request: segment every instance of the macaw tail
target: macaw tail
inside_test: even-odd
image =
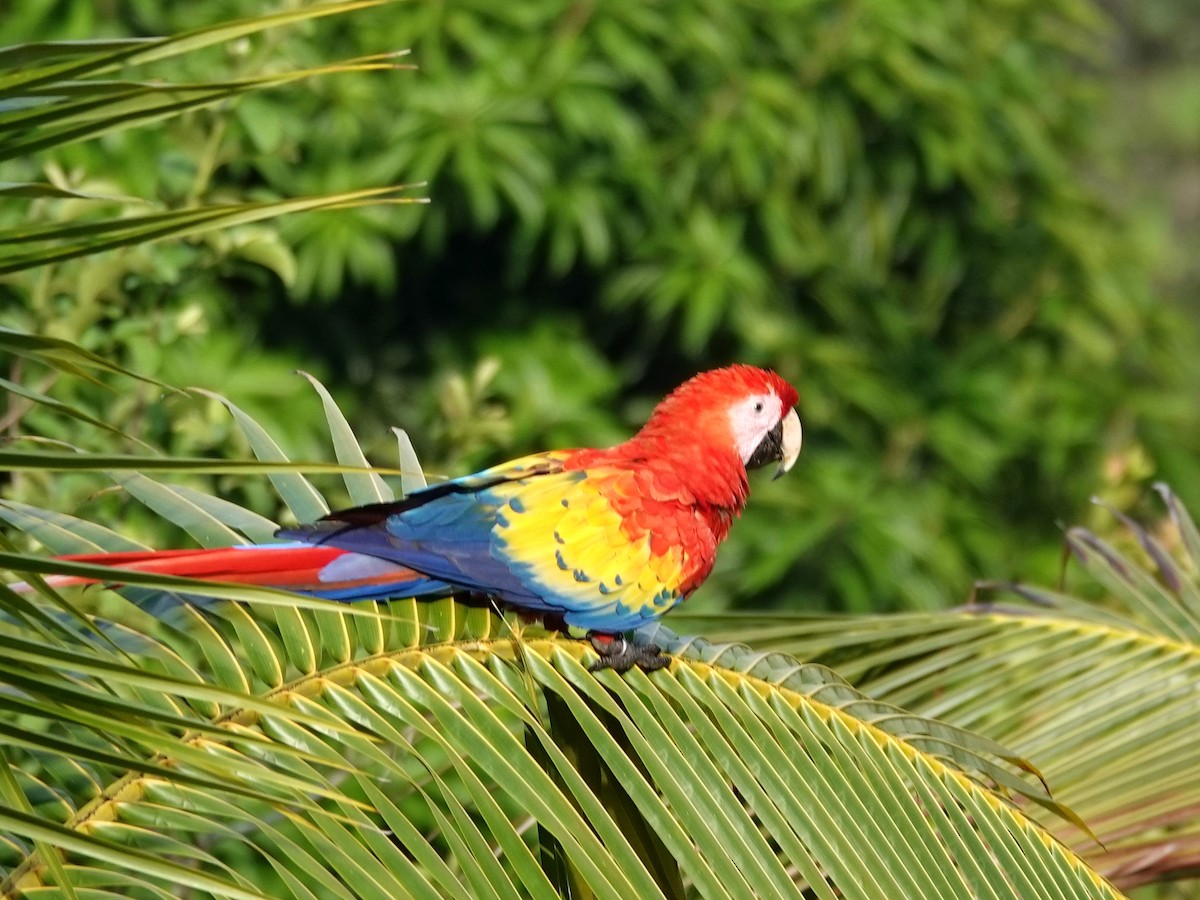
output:
[[[368,599],[449,593],[450,586],[403,566],[374,557],[325,546],[294,542],[209,549],[138,551],[58,556],[60,560],[114,568],[112,583],[120,583],[120,570],[189,577],[203,580],[270,587],[345,602]],[[58,587],[96,583],[100,579],[63,575],[46,578],[48,584]]]

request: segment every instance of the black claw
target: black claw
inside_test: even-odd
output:
[[[599,655],[599,659],[589,667],[589,671],[594,672],[610,668],[620,674],[624,673],[636,666],[647,672],[652,671],[668,666],[671,660],[670,656],[663,654],[659,646],[652,644],[634,644],[622,636],[594,633],[589,633],[588,638],[593,647]]]

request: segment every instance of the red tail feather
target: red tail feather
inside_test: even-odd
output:
[[[267,547],[257,548],[225,548],[182,550],[142,551],[69,555],[57,557],[62,560],[142,572],[190,577],[207,580],[298,589],[321,584],[317,573],[326,565],[345,552],[335,548],[315,546],[299,547]],[[61,586],[92,583],[97,580],[78,577],[55,577],[51,583]],[[114,573],[113,581],[119,581],[119,574]]]

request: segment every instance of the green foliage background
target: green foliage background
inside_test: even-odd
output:
[[[1129,163],[1153,130],[1120,113],[1118,33],[1102,11],[1082,0],[665,2],[653,5],[462,2],[403,2],[256,37],[171,71],[172,79],[212,80],[410,47],[417,70],[332,76],[41,157],[0,163],[0,181],[47,178],[95,193],[140,196],[169,208],[239,196],[275,198],[424,180],[430,206],[349,209],[244,227],[190,242],[139,248],[0,279],[2,324],[71,339],[163,381],[220,389],[310,458],[319,456],[322,413],[292,369],[316,371],[347,408],[368,445],[391,449],[390,424],[409,428],[431,469],[458,473],[536,447],[617,441],[640,421],[655,398],[696,369],[735,360],[771,365],[800,386],[808,448],[792,478],[756,486],[753,507],[695,605],[872,610],[959,603],[977,577],[1052,579],[1062,543],[1056,522],[1080,519],[1092,492],[1129,507],[1160,477],[1195,504],[1199,340],[1185,296],[1195,277]],[[244,0],[192,4],[60,2],[16,5],[0,18],[0,42],[163,33],[262,11]],[[240,440],[217,407],[143,388],[116,397],[97,388],[67,386],[72,402],[182,454],[226,453]],[[0,227],[94,216],[97,202],[48,199],[0,204]],[[94,518],[92,487],[15,479],[9,495]],[[1128,39],[1168,9],[1183,33],[1196,16],[1162,1],[1136,8],[1113,4]],[[1196,112],[1182,103],[1143,111],[1183,148],[1196,137]],[[12,396],[2,426],[70,441],[51,420]]]

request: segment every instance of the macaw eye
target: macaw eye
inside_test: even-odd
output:
[[[762,401],[757,401],[754,406],[754,410],[756,413],[760,413],[764,410],[764,405]]]

